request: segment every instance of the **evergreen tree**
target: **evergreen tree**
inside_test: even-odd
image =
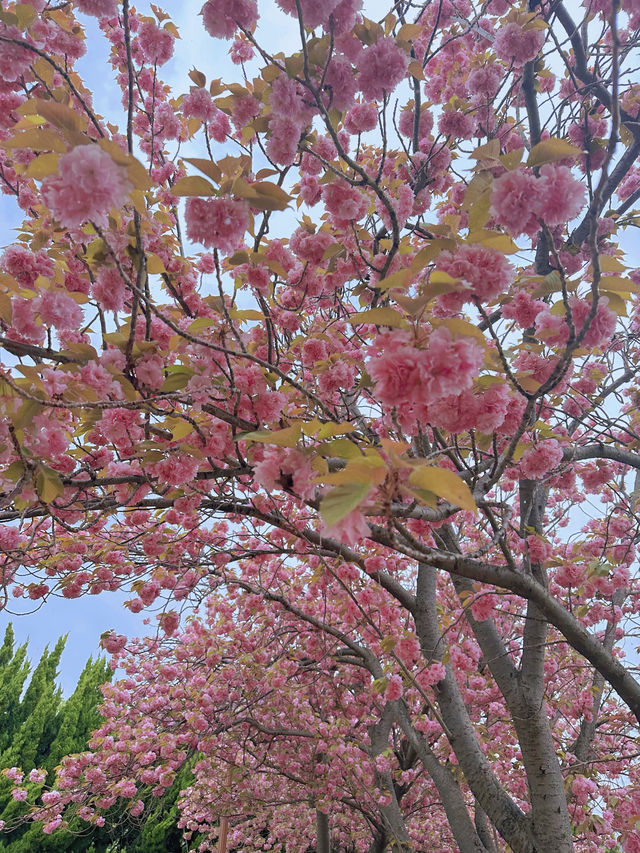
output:
[[[26,659],[27,644],[20,646],[14,653],[13,649],[14,637],[12,626],[10,624],[6,631],[4,641],[0,655],[3,662],[0,668],[0,753],[1,755],[12,741],[18,718],[18,711],[24,684],[30,669],[29,663]]]
[[[57,767],[64,756],[85,750],[93,730],[99,726],[101,719],[97,709],[102,699],[100,686],[111,679],[112,671],[104,659],[88,659],[72,695],[65,700],[56,682],[59,662],[66,642],[66,636],[59,639],[52,651],[46,648],[25,687],[31,668],[27,655],[27,643],[14,650],[14,629],[9,623],[0,649],[0,817],[13,830],[0,834],[0,851],[7,853],[163,853],[182,853],[185,849],[181,831],[177,827],[179,815],[177,803],[180,790],[190,784],[190,771],[185,768],[162,798],[152,799],[142,818],[135,819],[119,806],[111,810],[103,827],[90,826],[78,818],[71,819],[68,830],[48,835],[43,833],[41,823],[19,823],[21,819],[37,801],[43,789],[43,784],[25,782],[28,793],[26,801],[15,801],[11,793],[14,785],[1,771],[11,767],[19,767],[26,777],[34,767],[47,771],[46,786],[54,783]]]

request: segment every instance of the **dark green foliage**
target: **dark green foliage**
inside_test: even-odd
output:
[[[114,806],[107,815],[104,828],[93,827],[77,818],[71,819],[68,830],[59,830],[50,835],[43,834],[41,823],[19,822],[37,799],[43,786],[27,782],[27,802],[15,802],[10,794],[14,785],[1,773],[4,768],[19,767],[27,777],[30,770],[37,768],[47,770],[47,785],[54,784],[56,768],[64,756],[85,751],[93,730],[99,727],[101,719],[97,709],[102,697],[99,687],[111,678],[112,671],[103,659],[89,659],[71,696],[65,701],[56,682],[58,667],[67,637],[60,638],[53,650],[46,648],[25,689],[31,666],[27,658],[27,644],[14,650],[14,631],[9,624],[0,651],[0,818],[15,829],[0,834],[0,852],[5,853],[140,853],[182,853],[187,849],[177,826],[179,815],[177,804],[179,791],[190,783],[189,770],[178,774],[172,787],[159,799],[151,798],[143,818],[134,820],[121,805]]]

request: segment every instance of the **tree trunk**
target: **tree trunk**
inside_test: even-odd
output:
[[[330,853],[331,849],[329,819],[329,815],[316,808],[316,853]]]

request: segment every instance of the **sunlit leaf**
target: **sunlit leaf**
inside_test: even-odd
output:
[[[577,159],[582,153],[581,149],[573,145],[564,139],[554,138],[550,138],[541,141],[532,148],[527,159],[527,166],[533,167],[567,158]]]
[[[184,162],[190,163],[192,165],[216,183],[219,183],[222,177],[221,171],[217,164],[206,158],[183,158]]]
[[[40,498],[44,503],[48,504],[52,503],[55,499],[63,494],[64,488],[60,475],[52,469],[45,466],[38,466],[35,475],[35,482],[37,493]]]
[[[32,161],[27,168],[26,173],[27,177],[33,178],[39,180],[57,172],[59,159],[59,154],[55,153],[47,153],[39,156]]]
[[[188,176],[179,179],[170,190],[172,194],[178,196],[208,196],[215,195],[216,191],[212,184],[204,178],[197,176]]]
[[[476,511],[476,505],[469,487],[458,475],[448,469],[431,466],[422,466],[417,468],[410,474],[409,481],[411,485],[420,489],[424,489],[435,494],[453,504],[470,511]]]
[[[462,336],[471,337],[478,341],[481,345],[486,346],[486,341],[482,332],[474,325],[460,318],[447,318],[442,320],[433,318],[432,323],[435,327],[444,326],[455,336]]]
[[[328,528],[332,527],[341,521],[351,512],[357,508],[366,497],[370,488],[370,483],[365,483],[356,482],[337,486],[323,496],[320,505],[320,513]]]
[[[411,269],[403,269],[388,276],[377,283],[378,289],[385,291],[396,288],[401,289],[406,289],[410,284],[412,280],[412,273]]]
[[[261,430],[239,434],[236,439],[240,440],[249,441],[266,444],[272,444],[284,447],[295,447],[300,437],[301,431],[301,425],[297,423],[289,427],[275,431]]]
[[[21,148],[32,149],[36,151],[53,151],[64,154],[67,150],[67,146],[63,139],[54,131],[50,129],[45,129],[33,128],[18,133],[11,137],[0,142],[0,147],[9,148]]]
[[[354,324],[368,324],[381,325],[400,328],[407,325],[405,318],[399,312],[392,308],[388,307],[378,307],[361,312],[357,312],[346,319],[348,322]]]

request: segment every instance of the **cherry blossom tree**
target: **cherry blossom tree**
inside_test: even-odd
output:
[[[136,643],[111,633],[103,641],[128,677],[106,689],[105,720],[86,755],[70,758],[34,813],[51,833],[75,814],[91,822],[122,797],[135,818],[145,813],[145,793],[163,794],[186,764],[195,761],[195,782],[183,795],[182,824],[212,847],[220,826],[241,849],[458,850],[463,852],[640,851],[640,790],[636,759],[640,688],[632,655],[638,631],[638,346],[640,273],[624,248],[639,219],[640,87],[635,81],[640,9],[634,0],[513,4],[505,0],[401,0],[380,13],[359,0],[280,0],[259,10],[255,0],[207,0],[200,15],[214,51],[227,41],[239,76],[229,83],[184,68],[182,89],[174,91],[161,78],[180,33],[163,10],[135,10],[127,0],[6,3],[0,12],[0,179],[25,216],[17,238],[0,256],[1,554],[4,608],[21,599],[37,603],[130,588],[129,608],[157,618],[156,637]],[[98,18],[127,115],[122,129],[99,114],[74,64],[84,54],[83,15]],[[259,17],[277,6],[294,23],[298,42],[286,53],[272,49]]]

